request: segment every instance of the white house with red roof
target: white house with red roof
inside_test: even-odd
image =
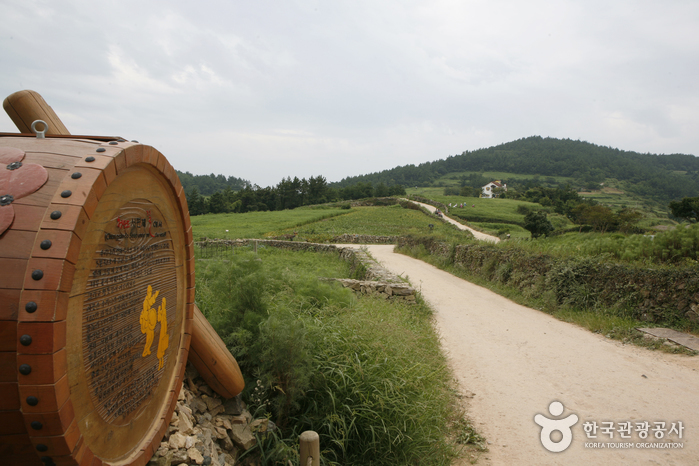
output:
[[[491,182],[482,187],[482,192],[480,198],[494,198],[498,197],[498,196],[501,191],[507,191],[507,187],[506,184],[502,184],[499,179],[495,181]]]

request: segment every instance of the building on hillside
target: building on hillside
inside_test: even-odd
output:
[[[499,196],[500,192],[508,190],[506,184],[503,184],[498,180],[491,182],[482,187],[482,192],[480,197],[485,198],[495,198]]]

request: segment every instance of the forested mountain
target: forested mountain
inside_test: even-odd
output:
[[[381,182],[389,186],[396,184],[411,186],[426,186],[447,173],[469,171],[474,172],[493,171],[533,175],[570,177],[574,188],[597,186],[606,179],[615,179],[623,183],[628,191],[665,202],[675,199],[696,196],[699,191],[699,158],[692,155],[680,154],[663,155],[645,154],[596,145],[587,142],[534,136],[488,148],[465,152],[461,154],[418,165],[407,165],[376,173],[346,178],[339,182],[331,184],[332,187],[342,187],[362,182],[375,184]]]
[[[246,186],[252,185],[249,181],[232,176],[216,175],[212,174],[208,175],[194,175],[189,172],[182,172],[176,170],[178,176],[185,190],[188,191],[195,186],[201,195],[208,196],[212,195],[217,192],[222,191],[228,188],[234,191],[242,190]]]

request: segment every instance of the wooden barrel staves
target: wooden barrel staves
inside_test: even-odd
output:
[[[0,186],[13,192],[0,192],[0,253],[0,458],[4,465],[146,465],[163,437],[176,403],[187,359],[193,324],[194,278],[193,240],[184,192],[174,169],[160,152],[150,147],[123,139],[0,137],[0,160],[11,162],[0,166]],[[41,173],[42,166],[48,176],[41,186]]]

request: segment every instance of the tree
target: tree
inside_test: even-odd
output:
[[[192,216],[204,214],[207,212],[206,199],[202,196],[200,194],[196,186],[193,186],[190,190],[186,191],[186,197],[190,214]]]
[[[390,194],[388,188],[384,182],[380,182],[374,189],[374,193],[376,197],[386,197]]]
[[[618,223],[620,232],[624,233],[628,233],[632,232],[635,228],[636,224],[640,221],[643,216],[641,213],[633,209],[625,208],[617,213]]]
[[[592,226],[595,231],[604,233],[608,230],[614,230],[618,225],[618,218],[609,207],[598,205],[592,206],[581,204],[582,208],[576,209],[576,223],[581,224],[587,224]]]
[[[690,222],[699,220],[699,197],[684,197],[681,202],[674,201],[670,202],[669,207],[673,216],[689,220]]]
[[[531,212],[525,216],[524,223],[524,228],[531,232],[532,237],[536,238],[542,235],[548,235],[554,228],[550,221],[548,221],[546,212],[538,211],[536,212]]]

